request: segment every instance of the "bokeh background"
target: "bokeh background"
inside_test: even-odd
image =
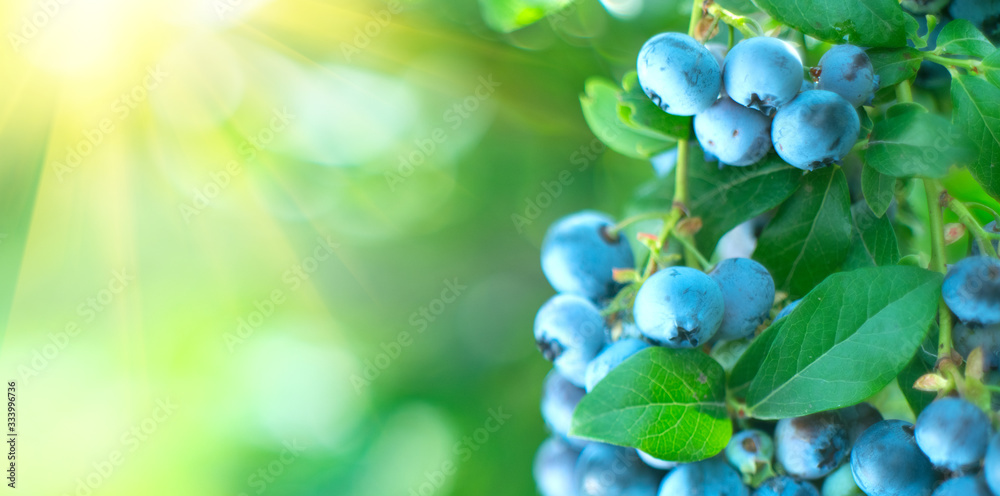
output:
[[[548,223],[585,207],[620,214],[634,187],[654,175],[650,164],[605,151],[584,123],[578,98],[588,75],[619,77],[632,66],[638,47],[653,32],[685,28],[690,2],[616,1],[578,0],[551,18],[503,35],[490,11],[501,3],[529,22],[548,1],[399,0],[6,0],[0,4],[0,171],[0,315],[4,328],[0,359],[3,381],[17,381],[18,443],[17,492],[33,495],[534,495],[530,460],[545,434],[537,399],[548,365],[534,349],[530,326],[537,307],[552,293],[538,267],[538,248]]]

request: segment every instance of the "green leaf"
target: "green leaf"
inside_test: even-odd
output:
[[[918,71],[923,57],[921,52],[913,48],[905,47],[901,48],[876,48],[865,50],[873,65],[874,72],[879,78],[879,89],[876,95],[875,101],[892,100],[895,96],[894,87],[902,81],[913,79]]]
[[[648,158],[675,145],[675,142],[664,137],[655,137],[637,130],[622,122],[618,113],[620,87],[616,84],[602,78],[589,78],[585,85],[585,93],[579,97],[585,119],[595,135],[610,148],[632,158]]]
[[[953,115],[953,123],[966,133],[981,150],[978,159],[971,164],[969,168],[973,175],[989,195],[996,199],[1000,199],[1000,168],[995,167],[1000,161],[1000,104],[1000,89],[974,76],[960,75],[952,78],[951,94],[954,106]]]
[[[896,178],[882,174],[875,169],[867,165],[862,168],[861,185],[863,194],[866,202],[872,211],[878,216],[883,216],[888,209],[894,197],[895,192]]]
[[[781,326],[768,353],[748,389],[747,404],[751,416],[764,419],[794,417],[855,404],[873,395],[891,382],[912,358],[923,340],[936,314],[942,279],[942,274],[915,267],[889,266],[837,273],[831,276],[808,294]]]
[[[639,352],[617,367],[580,401],[574,414],[571,431],[572,436],[613,444],[638,448],[658,458],[682,462],[696,461],[713,456],[723,450],[732,434],[732,426],[725,404],[725,374],[721,366],[701,351],[653,347]]]
[[[773,323],[752,341],[750,346],[735,364],[729,376],[727,383],[730,393],[739,398],[744,398],[751,382],[758,372],[776,337],[782,324],[787,321],[787,317]]]
[[[938,329],[936,324],[932,323],[931,328],[916,354],[907,364],[897,377],[897,383],[903,395],[915,416],[919,415],[921,411],[935,399],[936,393],[917,390],[912,387],[917,379],[925,374],[933,371],[937,356]]]
[[[969,21],[962,19],[954,19],[943,27],[937,39],[937,49],[944,54],[970,56],[978,58],[984,58],[995,51],[993,44]]]
[[[831,166],[806,174],[802,180],[802,187],[786,202],[780,207],[775,216],[763,230],[753,257],[764,265],[774,277],[777,288],[789,292],[792,298],[796,298],[806,293],[827,276],[838,269],[847,256],[850,245],[851,229],[850,202],[845,175],[839,167]]]
[[[574,0],[479,0],[483,19],[490,28],[501,32],[508,33],[532,24],[572,3]]]
[[[927,112],[922,106],[912,103],[901,103],[890,108],[885,119],[875,124],[866,149],[865,164],[884,174],[894,177],[908,177],[915,176],[939,178],[945,175],[952,164],[975,161],[976,153],[975,145],[944,118]]]
[[[896,236],[891,221],[885,216],[880,217],[875,215],[865,202],[857,202],[851,208],[853,222],[852,241],[851,250],[841,269],[845,271],[866,267],[894,265],[900,260],[900,253]]]
[[[986,77],[993,85],[1000,87],[1000,50],[998,50],[983,59],[980,66],[982,67]]]
[[[782,23],[818,39],[832,43],[841,43],[845,42],[865,47],[898,47],[905,46],[908,15],[900,8],[897,0],[754,0],[755,4],[771,16]]]
[[[619,94],[618,116],[628,126],[639,132],[665,141],[689,138],[691,133],[691,117],[685,116],[676,116],[665,112],[651,101],[642,90],[639,84],[637,73],[633,71],[625,75],[622,83],[624,91]]]
[[[797,189],[802,171],[786,164],[775,155],[770,155],[757,164],[745,167],[735,167],[727,166],[720,169],[717,162],[705,163],[702,153],[694,145],[689,157],[688,183],[690,200],[688,205],[691,215],[702,219],[702,228],[694,235],[697,248],[704,253],[712,253],[721,236],[738,225],[779,205]],[[656,210],[669,210],[672,204],[675,180],[675,173],[642,186],[629,210],[629,215]]]

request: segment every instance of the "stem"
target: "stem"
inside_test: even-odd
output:
[[[728,34],[728,49],[730,50],[734,47],[735,41],[735,28],[731,25],[727,24]]]
[[[619,222],[614,226],[608,230],[608,234],[613,237],[617,237],[624,228],[641,221],[657,219],[664,219],[668,214],[668,212],[658,211],[652,211],[635,215],[627,218]]]
[[[981,61],[970,59],[956,59],[945,57],[935,53],[926,53],[922,56],[927,60],[935,62],[946,67],[962,68],[979,75],[981,72]]]
[[[965,204],[967,207],[976,208],[983,210],[987,212],[993,216],[995,222],[1000,226],[1000,214],[999,214],[989,206],[980,203],[972,202],[966,202]],[[996,236],[1000,237],[1000,233],[995,234],[993,233],[986,233],[992,236]]]
[[[912,102],[912,90],[909,81],[905,80],[897,85],[896,88],[897,99],[901,102]]]
[[[942,210],[940,205],[941,189],[937,181],[930,179],[923,179],[927,201],[928,213],[932,243],[932,255],[929,268],[943,274],[946,273]],[[939,334],[938,357],[939,361],[951,357],[952,349],[951,322],[951,314],[942,297],[939,301]]]
[[[764,32],[763,28],[752,18],[737,15],[723,8],[716,3],[712,3],[706,8],[709,14],[719,19],[732,28],[738,29],[746,38],[762,36]],[[696,3],[701,3],[697,0]]]
[[[696,260],[701,267],[702,270],[707,272],[712,265],[710,261],[705,258],[696,247],[689,236],[680,235],[675,233],[674,238],[678,240],[685,249],[686,255],[690,255],[693,260]]]
[[[959,218],[959,219],[974,235],[982,253],[995,258],[997,257],[997,253],[987,233],[965,205],[954,198],[949,197],[947,205]]]
[[[693,0],[692,11],[690,18],[688,33],[689,36],[694,37],[697,29],[697,26],[700,22],[703,16],[703,6],[704,0]]]

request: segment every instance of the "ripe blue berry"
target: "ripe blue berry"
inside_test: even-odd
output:
[[[968,358],[969,353],[976,348],[983,348],[984,365],[987,370],[1000,368],[1000,325],[996,325],[984,327],[971,326],[958,322],[953,329],[953,338],[955,350],[959,352],[964,358]]]
[[[918,416],[915,429],[915,438],[918,445],[934,465],[953,471],[967,469],[977,464],[984,457],[991,432],[990,420],[983,411],[968,401],[956,398],[943,398],[928,405]]]
[[[663,472],[651,468],[641,461],[634,450],[600,443],[590,443],[581,452],[575,471],[575,485],[578,496],[651,496],[655,491]]]
[[[751,336],[754,332],[768,317],[775,298],[775,288],[773,280],[767,269],[757,262],[747,258],[731,258],[720,261],[709,275],[719,286],[722,292],[725,307],[723,319],[715,339],[730,340]]]
[[[855,481],[860,489],[869,496],[899,496],[926,495],[930,493],[936,481],[936,475],[931,463],[917,445],[914,439],[912,424],[898,420],[886,420],[876,424],[867,430],[858,440],[851,453],[850,462]]]
[[[603,348],[606,342],[605,322],[596,306],[588,300],[578,296],[566,294],[560,294],[553,297],[542,306],[536,316],[534,324],[534,334],[537,346],[545,358],[553,362],[556,369],[571,382],[582,388],[585,384],[586,366],[594,359]]]
[[[649,39],[640,50],[637,63],[638,79],[643,90],[648,97],[663,110],[674,115],[694,115],[708,108],[719,96],[721,84],[721,70],[715,58],[709,50],[688,35],[679,33],[661,33]]]
[[[543,496],[574,496],[574,471],[580,452],[577,448],[556,437],[551,437],[541,445],[536,454],[533,465],[533,473],[539,493]]]
[[[777,38],[763,37],[756,37],[740,41],[726,56],[723,70],[724,86],[727,93],[732,99],[741,105],[759,110],[766,115],[772,115],[774,111],[792,100],[801,89],[803,77],[803,68],[799,55],[791,45]]]
[[[694,128],[696,136],[703,149],[714,155],[724,164],[735,166],[751,165],[762,159],[771,148],[770,131],[770,119],[761,113],[738,104],[726,97],[716,101],[712,106],[696,115],[694,119]]]
[[[775,430],[776,458],[789,475],[804,479],[817,479],[826,475],[836,469],[847,456],[849,452],[849,441],[848,432],[841,416],[836,412],[821,412],[801,417],[782,419],[777,424]]]
[[[860,122],[857,112],[847,100],[833,92],[821,90],[805,91],[778,111],[772,123],[772,138],[774,147],[779,156],[791,165],[804,170],[813,170],[830,164],[841,159],[852,149],[860,131]]]
[[[669,472],[660,485],[658,496],[690,495],[695,496],[749,496],[749,490],[742,482],[739,474],[720,457],[705,460],[682,465]]]
[[[853,445],[862,434],[871,426],[883,420],[882,414],[868,403],[860,403],[853,406],[837,410],[847,428],[849,444]]]
[[[775,321],[787,316],[800,304],[802,300],[800,299],[792,302],[788,304],[779,312],[775,318]]]
[[[811,483],[804,481],[799,481],[787,476],[778,476],[768,479],[755,491],[754,496],[819,496],[819,491]]]
[[[990,490],[982,476],[967,475],[962,477],[951,479],[941,484],[932,494],[932,496],[993,496]]]
[[[627,241],[622,236],[612,236],[609,230],[615,224],[612,218],[599,212],[583,211],[562,218],[549,228],[541,248],[541,265],[546,278],[557,292],[575,294],[597,301],[613,295],[619,286],[613,281],[613,268],[634,268],[633,254]]]
[[[706,342],[714,336],[718,329],[724,313],[724,302],[722,293],[717,283],[703,272],[687,267],[668,267],[652,275],[641,287],[636,297],[633,311],[636,324],[645,337],[658,345],[676,348],[692,348]]]
[[[983,256],[972,256],[959,261],[949,269],[942,287],[943,298],[954,315],[967,324],[986,326],[1000,324],[1000,260]]]
[[[552,433],[566,440],[575,446],[581,447],[584,443],[581,439],[570,438],[568,434],[571,426],[572,417],[576,407],[585,394],[584,390],[569,382],[557,372],[553,370],[547,376],[543,385],[541,408],[542,418]]]
[[[730,440],[725,449],[725,456],[728,462],[742,474],[747,475],[753,475],[765,467],[770,466],[774,453],[774,445],[770,436],[765,432],[755,429],[746,429],[734,435]]]
[[[585,384],[587,392],[590,392],[608,373],[634,354],[650,346],[650,345],[638,339],[631,338],[620,340],[609,345],[595,358],[588,365],[586,371]]]
[[[995,495],[1000,493],[1000,432],[991,436],[984,461],[984,467],[983,471],[987,484]]]
[[[825,478],[822,487],[822,496],[864,496],[864,493],[856,485],[851,469],[850,464],[844,464]]]
[[[870,103],[877,88],[878,79],[875,75],[871,61],[865,51],[855,45],[835,45],[823,55],[819,62],[820,74],[816,89],[831,91],[840,95],[855,107]]]

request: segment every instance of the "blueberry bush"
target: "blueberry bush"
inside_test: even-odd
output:
[[[866,495],[1000,494],[1000,370],[1000,262],[997,258],[1000,188],[1000,25],[1000,2],[951,0],[695,0],[686,32],[661,32],[635,48],[635,70],[614,81],[597,74],[582,88],[582,113],[595,135],[614,152],[656,162],[657,177],[637,191],[619,220],[593,210],[571,214],[551,226],[541,249],[542,270],[557,293],[538,313],[534,331],[539,350],[554,366],[543,393],[543,417],[553,433],[535,457],[535,476],[543,496],[612,495]],[[502,8],[519,2],[483,1],[493,26],[509,31],[564,9],[571,2],[534,2],[531,9]],[[906,411],[886,406],[894,398]]]

